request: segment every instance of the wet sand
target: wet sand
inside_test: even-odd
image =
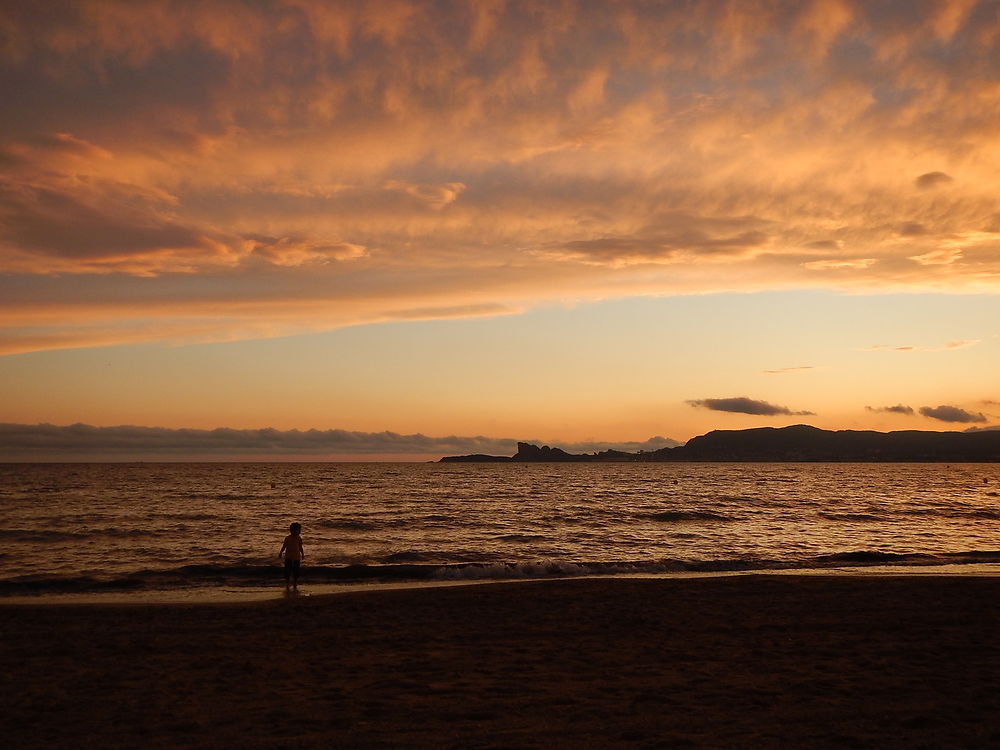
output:
[[[1000,746],[1000,578],[969,576],[752,576],[692,579],[595,579],[362,592],[232,604],[0,605],[0,681],[4,697],[0,734],[9,748],[480,748],[710,747],[715,748],[975,748]]]

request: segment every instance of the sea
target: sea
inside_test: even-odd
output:
[[[496,464],[384,463],[94,463],[86,464],[0,464],[0,597],[97,592],[176,591],[216,587],[235,590],[281,586],[283,573],[277,554],[290,522],[302,523],[305,552],[302,585],[423,581],[467,581],[603,575],[649,575],[705,572],[815,570],[873,565],[900,568],[1000,564],[1000,464],[702,463],[536,463]]]

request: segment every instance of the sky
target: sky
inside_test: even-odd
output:
[[[465,452],[514,453],[518,439],[581,450],[653,449],[709,431],[806,423],[829,429],[983,429],[1000,422],[1000,2],[961,0],[434,1],[330,2],[287,0],[0,2],[0,336],[0,459],[205,457],[422,458]]]

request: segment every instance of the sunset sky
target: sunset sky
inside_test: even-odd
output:
[[[317,457],[428,457],[456,452],[513,452],[513,440],[532,440],[578,449],[658,447],[712,430],[806,423],[829,429],[963,429],[1000,426],[1000,3],[953,0],[434,2],[277,0],[0,2],[0,424],[0,457],[302,455]]]

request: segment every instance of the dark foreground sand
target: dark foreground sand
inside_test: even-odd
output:
[[[0,732],[4,748],[389,748],[797,747],[1000,748],[1000,578],[749,576],[690,580],[578,580],[358,593],[234,605],[58,606],[0,606],[0,683],[3,699]]]

